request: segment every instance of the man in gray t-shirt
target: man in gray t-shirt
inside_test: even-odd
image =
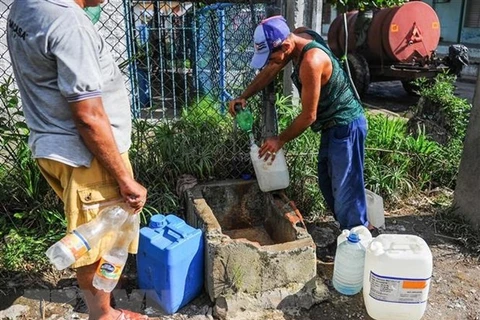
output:
[[[105,0],[16,0],[12,5],[7,24],[7,40],[15,77],[22,99],[22,106],[26,121],[30,130],[29,145],[43,175],[64,203],[68,232],[94,218],[101,207],[116,201],[123,201],[137,213],[144,207],[147,191],[143,186],[134,180],[128,156],[130,144],[131,124],[129,101],[122,76],[107,46],[82,8],[100,5]],[[147,317],[128,311],[110,308],[110,293],[97,290],[92,285],[93,276],[107,245],[114,241],[109,237],[101,240],[97,246],[78,259],[75,265],[79,286],[84,292],[91,319],[144,319]],[[130,247],[130,252],[135,253],[136,243]]]

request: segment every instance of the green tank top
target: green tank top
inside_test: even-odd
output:
[[[324,51],[329,57],[332,62],[332,74],[328,82],[322,88],[317,110],[317,117],[315,122],[311,125],[311,129],[315,132],[329,128],[336,125],[345,125],[358,118],[363,112],[363,108],[360,101],[356,98],[347,75],[342,67],[340,62],[333,54],[321,36],[313,30],[307,30],[306,33],[313,37],[314,40],[309,43],[303,48],[298,64],[294,65],[294,69],[291,78],[298,90],[301,98],[302,86],[299,76],[299,69],[305,53],[312,48],[318,48]]]

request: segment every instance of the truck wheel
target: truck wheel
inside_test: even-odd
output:
[[[404,89],[409,95],[414,96],[419,96],[419,94],[417,92],[419,88],[418,86],[413,83],[413,81],[408,80],[404,80],[400,82],[402,82],[402,85]]]
[[[360,54],[355,53],[351,53],[347,55],[349,67],[352,79],[358,93],[361,98],[364,96],[368,89],[370,82],[370,76],[368,63],[364,57]]]

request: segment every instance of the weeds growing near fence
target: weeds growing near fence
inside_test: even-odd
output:
[[[65,229],[65,224],[58,199],[41,175],[28,147],[28,130],[19,105],[18,91],[13,88],[13,79],[9,78],[0,84],[0,222],[0,246],[2,254],[0,258],[0,267],[11,269],[36,266],[38,261],[44,261],[43,254],[50,239],[63,233]]]
[[[155,122],[145,119],[134,119],[132,143],[130,154],[136,176],[148,189],[148,203],[142,215],[144,222],[155,212],[177,212],[179,208],[179,198],[176,192],[176,182],[180,175],[189,173],[201,181],[239,178],[243,172],[253,174],[249,156],[247,135],[235,128],[233,118],[222,112],[219,103],[208,98],[186,108],[179,119]],[[48,246],[64,235],[65,225],[61,205],[40,174],[27,146],[28,131],[18,106],[18,92],[12,88],[12,80],[0,84],[0,206],[0,248],[3,253],[0,259],[0,268],[11,269],[33,268],[36,261],[45,262],[43,253]],[[422,129],[414,135],[408,133],[408,127],[405,120],[383,116],[368,116],[369,130],[366,146],[365,175],[367,188],[383,196],[387,205],[412,194],[439,186],[454,187],[462,149],[464,117],[468,113],[462,104],[456,102],[451,105],[456,111],[449,112],[449,104],[445,102],[444,107],[455,130],[449,143],[445,146],[431,140]],[[326,210],[318,188],[317,173],[317,156],[321,135],[308,130],[299,137],[285,146],[291,181],[287,193],[307,218],[313,218]],[[292,104],[288,97],[277,96],[278,125],[281,131],[300,113],[300,107]],[[443,84],[436,89],[429,89],[423,94],[429,97],[442,96]],[[259,110],[254,108],[257,122]]]

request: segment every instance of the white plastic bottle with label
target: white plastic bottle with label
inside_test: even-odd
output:
[[[100,261],[93,279],[93,286],[99,290],[107,292],[112,292],[119,280],[128,257],[128,248],[134,237],[139,232],[138,225],[139,227],[138,214],[131,214],[127,219],[119,231],[115,242],[111,249],[104,255]]]
[[[372,240],[367,250],[365,260],[365,265],[363,289],[363,296],[367,312],[374,320],[421,320],[426,309],[433,264],[431,251],[423,239],[414,235],[382,234]]]
[[[352,231],[347,238],[347,241],[343,241],[338,247],[336,253],[334,261],[334,271],[332,281],[334,288],[340,293],[346,295],[355,295],[362,289],[363,283],[365,249],[361,243],[359,236]]]
[[[47,250],[46,254],[50,261],[58,270],[62,270],[68,267],[76,261],[101,239],[107,233],[123,224],[128,216],[128,212],[124,208],[123,204],[118,204],[107,207],[99,212],[98,216],[94,219],[87,223],[79,226],[56,243]]]
[[[251,144],[250,156],[255,172],[258,184],[261,191],[266,192],[284,189],[289,186],[289,175],[285,157],[282,148],[278,151],[274,160],[275,161],[260,159],[258,155],[259,147],[255,144]]]

